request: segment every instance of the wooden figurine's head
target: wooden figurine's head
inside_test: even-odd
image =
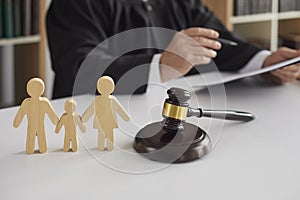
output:
[[[64,107],[66,112],[69,113],[74,113],[76,109],[76,102],[72,99],[68,99],[70,100],[67,100]]]
[[[108,95],[112,94],[115,88],[115,86],[114,82],[112,78],[108,76],[104,76],[102,77],[98,80],[97,85],[98,92],[102,95]]]
[[[42,80],[39,78],[32,78],[27,84],[27,92],[29,96],[34,97],[42,97],[40,96],[44,93],[45,87],[43,80]]]

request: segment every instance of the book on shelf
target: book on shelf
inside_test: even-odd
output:
[[[31,9],[31,5],[32,1],[30,0],[23,0],[22,3],[22,34],[23,36],[27,36],[31,34],[31,15],[32,17]]]
[[[272,11],[272,0],[251,0],[253,1],[247,0],[234,0],[234,14],[237,16],[254,14],[263,13],[268,13]]]
[[[14,0],[14,5],[13,3],[14,7],[14,36],[17,37],[21,36],[22,32],[21,34],[21,0]]]
[[[1,8],[3,8],[2,4],[2,0],[0,0],[0,38],[4,37],[3,36],[3,9]]]
[[[11,38],[15,37],[35,35],[39,33],[39,30],[40,0],[0,0],[0,38]]]
[[[297,10],[297,4],[299,4],[299,0],[279,0],[279,11],[282,12],[294,11]]]
[[[40,6],[40,0],[32,0],[32,9],[31,7],[32,13],[31,25],[32,24],[31,30],[31,34],[33,34],[34,35],[39,33],[39,20],[40,12],[39,14],[40,10],[39,8]]]
[[[244,5],[245,1],[243,0],[235,0],[234,3],[234,12],[236,16],[244,15],[245,11],[244,13],[245,6]]]
[[[14,22],[13,1],[14,0],[2,0],[3,14],[3,34],[5,38],[10,38],[14,36],[14,25],[13,27]]]
[[[265,1],[263,8],[262,6],[262,10],[260,10],[260,13],[268,13],[272,12],[272,0],[265,0],[264,3]]]
[[[300,10],[300,0],[296,0],[296,10]]]
[[[252,1],[245,1],[244,6],[244,15],[250,15],[252,10]]]

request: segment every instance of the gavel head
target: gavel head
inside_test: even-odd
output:
[[[162,114],[165,119],[161,122],[155,122],[147,125],[138,132],[133,143],[133,148],[144,156],[152,160],[170,163],[180,163],[189,162],[201,158],[209,152],[211,148],[211,144],[210,139],[206,132],[199,127],[195,125],[185,122],[186,118],[190,115],[189,110],[190,110],[188,101],[191,99],[191,94],[186,90],[178,88],[172,88],[167,91],[168,97],[165,101]]]
[[[164,118],[163,124],[163,128],[169,130],[167,131],[176,132],[182,130],[183,130],[183,125],[185,121],[188,114],[189,106],[188,102],[191,98],[191,94],[186,90],[178,88],[172,88],[167,91],[167,93],[169,97],[165,100],[162,114]]]

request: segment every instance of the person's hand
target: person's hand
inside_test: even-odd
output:
[[[271,72],[263,75],[261,76],[264,78],[275,83],[281,84],[295,80],[296,78],[300,76],[300,63],[293,65],[280,69]],[[264,68],[277,63],[300,56],[300,50],[295,50],[283,47],[278,50],[267,57],[263,65],[263,69]]]
[[[186,74],[191,70],[193,66],[201,64],[206,64],[210,63],[211,59],[216,57],[218,52],[214,51],[221,49],[221,43],[215,40],[219,37],[219,33],[211,29],[201,28],[190,28],[177,33],[167,48],[162,54],[160,61],[160,69],[161,79],[163,82],[182,76]]]

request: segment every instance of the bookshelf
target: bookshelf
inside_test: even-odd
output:
[[[266,13],[237,16],[234,16],[234,0],[202,0],[221,20],[229,29],[236,32],[245,39],[250,41],[255,38],[262,39],[269,42],[268,48],[273,51],[278,50],[278,40],[279,36],[284,35],[291,33],[296,33],[300,34],[300,11],[292,11],[280,12],[279,5],[279,0],[272,0],[271,11]]]
[[[13,58],[14,68],[12,76],[14,78],[13,82],[13,86],[14,102],[10,103],[10,105],[1,105],[0,101],[0,107],[2,107],[20,104],[24,97],[27,97],[26,88],[26,84],[29,79],[33,77],[39,77],[45,80],[45,67],[46,35],[45,25],[46,7],[46,0],[40,0],[39,4],[38,19],[38,24],[39,26],[37,34],[33,35],[17,37],[7,38],[0,38],[0,47],[4,48],[7,46],[13,46]],[[0,66],[3,68],[6,66]]]
[[[31,35],[33,36],[21,37],[13,38],[5,39],[7,38],[3,39],[0,39],[0,46],[15,45],[23,45],[28,44],[37,43],[41,41],[41,39],[40,35]]]

